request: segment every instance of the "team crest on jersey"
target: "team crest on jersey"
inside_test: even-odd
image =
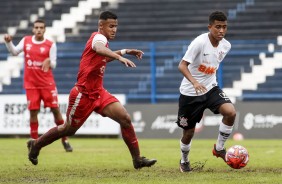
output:
[[[181,126],[186,127],[188,126],[188,119],[184,117],[181,117],[179,123]]]
[[[40,47],[40,51],[42,54],[45,50],[45,48],[44,47]]]
[[[230,100],[228,96],[227,98],[227,95],[223,92],[218,94],[220,95],[219,96],[226,100],[226,101],[229,100]]]
[[[31,50],[32,44],[26,44],[26,50]]]
[[[222,51],[219,52],[219,57],[218,58],[219,60],[223,60],[225,53]]]

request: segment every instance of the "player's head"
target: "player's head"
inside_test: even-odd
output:
[[[109,11],[105,11],[101,13],[99,17],[98,30],[101,34],[103,34],[106,38],[110,40],[114,39],[116,34],[118,23],[117,19],[117,15]]]
[[[33,32],[35,36],[36,40],[42,40],[44,39],[45,27],[45,21],[40,19],[39,19],[35,21],[33,25]]]
[[[209,23],[208,28],[210,32],[210,36],[216,40],[219,41],[223,39],[227,31],[227,19],[226,15],[223,12],[217,11],[213,12],[212,12],[209,17]]]

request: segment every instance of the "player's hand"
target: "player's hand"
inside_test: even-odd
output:
[[[135,63],[128,59],[123,57],[119,57],[119,59],[117,59],[127,67],[136,67]]]
[[[143,51],[136,49],[126,49],[126,54],[132,55],[136,56],[137,59],[141,60],[144,53]]]
[[[51,66],[50,65],[50,59],[48,58],[44,60],[42,66],[43,73],[44,72],[48,72],[48,70],[49,70]]]
[[[207,93],[207,91],[206,87],[201,84],[200,83],[196,81],[193,85],[197,95],[204,94],[206,91]]]
[[[5,42],[9,43],[10,42],[11,42],[13,38],[12,37],[11,35],[7,34],[5,34],[4,37]]]

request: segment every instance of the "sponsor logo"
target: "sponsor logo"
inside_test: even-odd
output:
[[[27,65],[30,67],[35,66],[33,67],[38,67],[42,66],[42,62],[38,61],[33,61],[29,59],[28,61],[27,59]]]
[[[272,128],[276,125],[278,124],[282,124],[282,116],[276,116],[272,114],[270,115],[265,115],[259,114],[255,115],[252,113],[247,113],[244,118],[244,121],[243,125],[245,129],[249,130],[253,128]]]
[[[202,54],[205,56],[210,55],[207,53]]]
[[[177,120],[177,115],[166,115],[162,116],[158,116],[152,124],[151,127],[152,130],[168,130],[170,134],[174,133],[177,128],[178,130],[178,126],[176,122],[175,124],[176,118]]]
[[[143,132],[146,125],[147,124],[143,121],[142,116],[142,112],[140,111],[135,111],[134,113],[133,111],[132,121],[133,127],[134,125],[135,132]]]
[[[216,71],[216,67],[208,66],[207,66],[203,64],[202,64],[198,67],[198,71],[199,71],[205,74],[214,74]]]

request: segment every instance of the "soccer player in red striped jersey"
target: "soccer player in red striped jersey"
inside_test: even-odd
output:
[[[54,116],[55,121],[56,125],[60,125],[65,124],[59,109],[57,91],[52,69],[56,67],[57,51],[56,44],[48,39],[44,38],[44,34],[46,29],[44,20],[35,20],[33,27],[33,36],[24,36],[16,47],[12,42],[12,36],[6,34],[4,37],[7,48],[10,53],[15,56],[24,51],[24,87],[26,91],[27,102],[30,113],[30,136],[34,139],[38,138],[38,114],[40,110],[41,99],[44,103],[44,108],[49,107]],[[68,141],[67,137],[63,136],[62,139],[62,143],[64,147],[67,152],[71,152],[73,150]]]
[[[114,13],[107,11],[100,13],[98,25],[98,32],[93,32],[86,44],[86,45],[81,58],[76,84],[71,91],[69,97],[69,103],[67,113],[67,121],[64,125],[50,129],[49,131],[36,140],[29,140],[28,143],[29,152],[28,156],[30,161],[35,165],[38,164],[38,157],[40,149],[63,136],[69,136],[74,135],[77,130],[81,127],[93,111],[105,117],[108,117],[120,124],[122,137],[130,152],[133,160],[133,165],[135,169],[140,169],[143,167],[149,167],[155,164],[157,160],[153,159],[148,159],[144,157],[140,156],[140,152],[137,138],[128,113],[122,104],[111,94],[103,87],[103,79],[107,63],[116,59],[127,67],[136,67],[136,65],[130,60],[122,56],[125,54],[136,56],[138,59],[142,59],[143,52],[141,50],[133,49],[124,49],[116,51],[110,50],[108,40],[114,39],[117,31],[118,22],[117,17]]]

